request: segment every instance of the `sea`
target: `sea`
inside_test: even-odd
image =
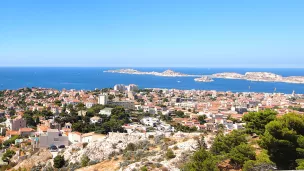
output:
[[[134,75],[114,73],[108,73],[103,71],[122,68],[108,67],[28,67],[0,67],[0,90],[13,89],[17,89],[27,87],[33,87],[54,88],[59,90],[66,89],[89,90],[113,87],[116,84],[135,84],[139,86],[139,88],[158,88],[192,90],[212,90],[221,91],[244,92],[264,92],[271,93],[275,92],[280,93],[290,94],[294,91],[298,94],[304,94],[304,84],[283,83],[277,82],[259,82],[243,80],[221,79],[214,79],[214,82],[195,82],[193,77],[162,77],[150,75]],[[168,69],[178,72],[195,75],[209,75],[222,72],[236,72],[242,74],[246,72],[270,72],[284,76],[304,76],[304,68],[295,68],[291,69],[267,68],[171,68],[132,68],[141,71],[153,71],[162,72]]]

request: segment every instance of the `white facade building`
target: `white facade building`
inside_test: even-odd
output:
[[[98,100],[98,104],[104,105],[108,104],[108,95],[106,94],[101,94],[103,95],[99,95]]]
[[[122,84],[116,84],[114,87],[115,92],[116,91],[118,91],[122,92],[126,90],[126,86]]]
[[[105,108],[101,110],[100,110],[99,114],[101,115],[105,115],[110,116],[113,109],[114,108]]]

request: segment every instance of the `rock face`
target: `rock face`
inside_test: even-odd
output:
[[[148,156],[150,157],[145,158],[146,162],[137,162],[129,165],[125,168],[122,168],[118,171],[129,171],[138,170],[142,167],[146,165],[156,165],[160,164],[162,168],[166,168],[169,171],[180,171],[179,166],[179,164],[185,162],[185,154],[189,155],[193,153],[197,147],[196,142],[194,139],[190,139],[187,141],[178,143],[168,147],[173,150],[176,157],[172,159],[167,160],[164,156],[166,152],[167,151],[160,151],[157,155],[153,156]],[[174,147],[176,148],[178,149],[174,150]]]
[[[22,162],[17,164],[13,169],[18,170],[18,168],[24,168],[28,170],[29,170],[33,167],[39,164],[44,165],[50,159],[52,159],[52,154],[48,151],[50,150],[44,149],[39,150],[39,151],[29,158],[22,161]]]
[[[82,156],[86,155],[92,161],[99,162],[107,159],[112,155],[115,153],[117,154],[121,153],[122,150],[126,148],[126,146],[130,143],[135,143],[142,140],[147,140],[145,134],[131,134],[131,135],[124,133],[110,133],[110,134],[101,140],[99,141],[88,143],[88,145],[84,148],[79,146],[79,144],[75,144],[66,149],[64,153],[63,153],[65,160],[69,161],[69,163],[74,163],[79,162],[80,164]]]

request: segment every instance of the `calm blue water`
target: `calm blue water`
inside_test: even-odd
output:
[[[254,82],[242,80],[215,79],[215,82],[205,83],[195,82],[193,77],[160,77],[149,75],[134,75],[110,73],[104,73],[103,70],[115,69],[119,68],[42,68],[34,67],[32,68],[4,67],[0,69],[0,89],[16,89],[26,87],[36,87],[55,88],[60,90],[64,88],[69,89],[82,89],[87,90],[91,89],[112,87],[116,84],[129,84],[133,83],[139,85],[140,88],[153,88],[151,87],[164,88],[191,89],[227,91],[240,92],[248,92],[250,85],[251,91],[260,92],[273,92],[274,88],[276,88],[277,92],[290,93],[294,90],[298,93],[304,94],[304,84],[273,83],[269,82]],[[304,69],[239,69],[241,68],[233,69],[224,69],[214,68],[210,69],[204,68],[170,68],[175,71],[190,74],[205,74],[207,75],[222,72],[237,72],[243,74],[250,71],[260,71],[271,72],[285,76],[304,76]],[[168,68],[133,68],[142,71],[158,71],[162,72]]]

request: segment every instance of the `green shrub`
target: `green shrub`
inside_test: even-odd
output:
[[[63,156],[59,155],[55,157],[53,161],[54,161],[54,167],[57,168],[61,168],[65,165],[65,161]]]
[[[81,166],[84,167],[88,166],[89,161],[90,163],[90,158],[89,160],[88,156],[84,155],[83,157],[82,155],[81,162]]]
[[[166,159],[169,160],[175,158],[176,156],[172,150],[170,149],[168,149],[166,153]]]

